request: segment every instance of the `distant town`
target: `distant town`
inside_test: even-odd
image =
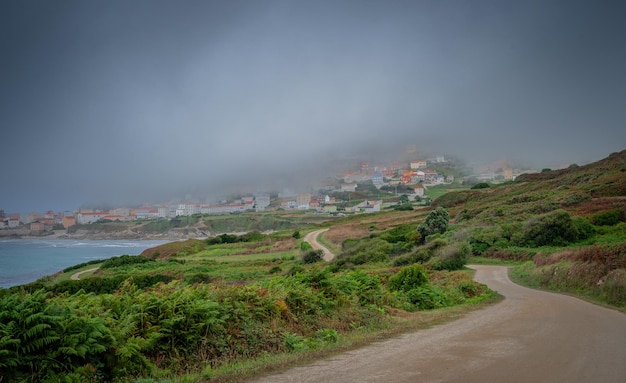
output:
[[[482,167],[477,171],[469,171],[458,161],[448,161],[443,155],[429,158],[390,162],[385,164],[371,164],[365,161],[359,163],[350,170],[334,176],[334,181],[311,190],[299,191],[286,189],[279,191],[253,193],[228,199],[221,199],[215,202],[188,200],[158,203],[147,203],[134,207],[117,207],[106,210],[97,208],[89,209],[81,208],[71,211],[55,212],[51,210],[43,212],[31,212],[27,214],[6,212],[0,208],[0,235],[6,236],[12,231],[19,230],[22,235],[26,232],[30,235],[40,235],[44,233],[97,222],[169,219],[184,216],[191,216],[196,214],[213,215],[239,213],[250,211],[285,210],[307,210],[325,214],[342,214],[345,210],[346,200],[337,196],[350,198],[351,193],[357,193],[363,188],[374,188],[387,195],[398,196],[405,195],[409,201],[420,201],[428,197],[428,189],[433,186],[454,184],[470,186],[479,182],[501,182],[514,180],[517,175],[535,171],[515,169],[505,161]],[[383,199],[367,199],[350,205],[347,211],[351,213],[368,213],[382,211]]]

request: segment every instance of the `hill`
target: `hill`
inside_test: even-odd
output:
[[[514,182],[473,190],[448,193],[434,201],[432,205],[448,209],[459,235],[467,238],[475,255],[508,260],[528,261],[523,267],[517,268],[514,274],[520,282],[535,286],[584,295],[590,298],[622,307],[626,306],[626,151],[621,151],[599,161],[583,166],[571,166],[565,169],[522,175]]]
[[[590,214],[626,208],[626,149],[597,162],[582,166],[570,166],[569,168],[533,174],[522,174],[514,181],[484,189],[450,192],[434,201],[432,206],[442,206],[452,211],[458,221],[469,221],[489,223],[500,222],[504,217],[517,221],[522,221],[533,215],[545,213],[558,209],[564,209],[578,216],[589,216]]]

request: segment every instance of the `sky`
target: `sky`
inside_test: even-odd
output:
[[[332,164],[346,159],[388,157],[412,144],[425,153],[454,155],[469,161],[518,160],[541,167],[596,161],[626,147],[626,6],[620,1],[483,1],[254,0],[214,1],[119,1],[0,1],[0,209],[11,212],[71,210],[91,204],[123,205],[217,194],[225,188],[261,188],[303,184],[331,169]]]

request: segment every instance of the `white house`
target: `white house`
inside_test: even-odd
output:
[[[19,227],[20,223],[20,218],[17,216],[13,216],[8,219],[8,227],[11,228],[15,228]]]
[[[270,206],[270,195],[266,193],[259,193],[254,196],[255,207],[257,211],[261,211],[266,209],[266,208]]]
[[[416,185],[414,188],[415,194],[419,197],[421,198],[422,197],[425,195],[425,190],[423,186],[421,185]]]
[[[87,224],[95,222],[99,220],[108,215],[108,212],[96,211],[98,212],[78,212],[76,215],[76,223],[79,224]]]

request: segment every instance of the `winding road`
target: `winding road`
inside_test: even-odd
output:
[[[480,382],[535,383],[626,382],[626,314],[591,304],[573,297],[529,289],[512,283],[508,277],[507,268],[498,266],[471,266],[476,270],[475,279],[506,297],[502,302],[468,314],[459,320],[414,333],[406,334],[306,365],[290,369],[282,373],[253,380],[258,383],[295,382],[449,382],[476,383]]]
[[[73,274],[70,278],[72,280],[80,280],[80,276],[83,274],[84,274],[98,270],[99,267],[95,267],[97,268],[93,268],[81,271]]]
[[[324,232],[328,231],[330,229],[326,228],[310,232],[305,235],[304,240],[305,241],[310,243],[314,250],[323,250],[323,257],[325,261],[330,261],[334,258],[334,254],[328,249],[317,241],[317,237]]]

